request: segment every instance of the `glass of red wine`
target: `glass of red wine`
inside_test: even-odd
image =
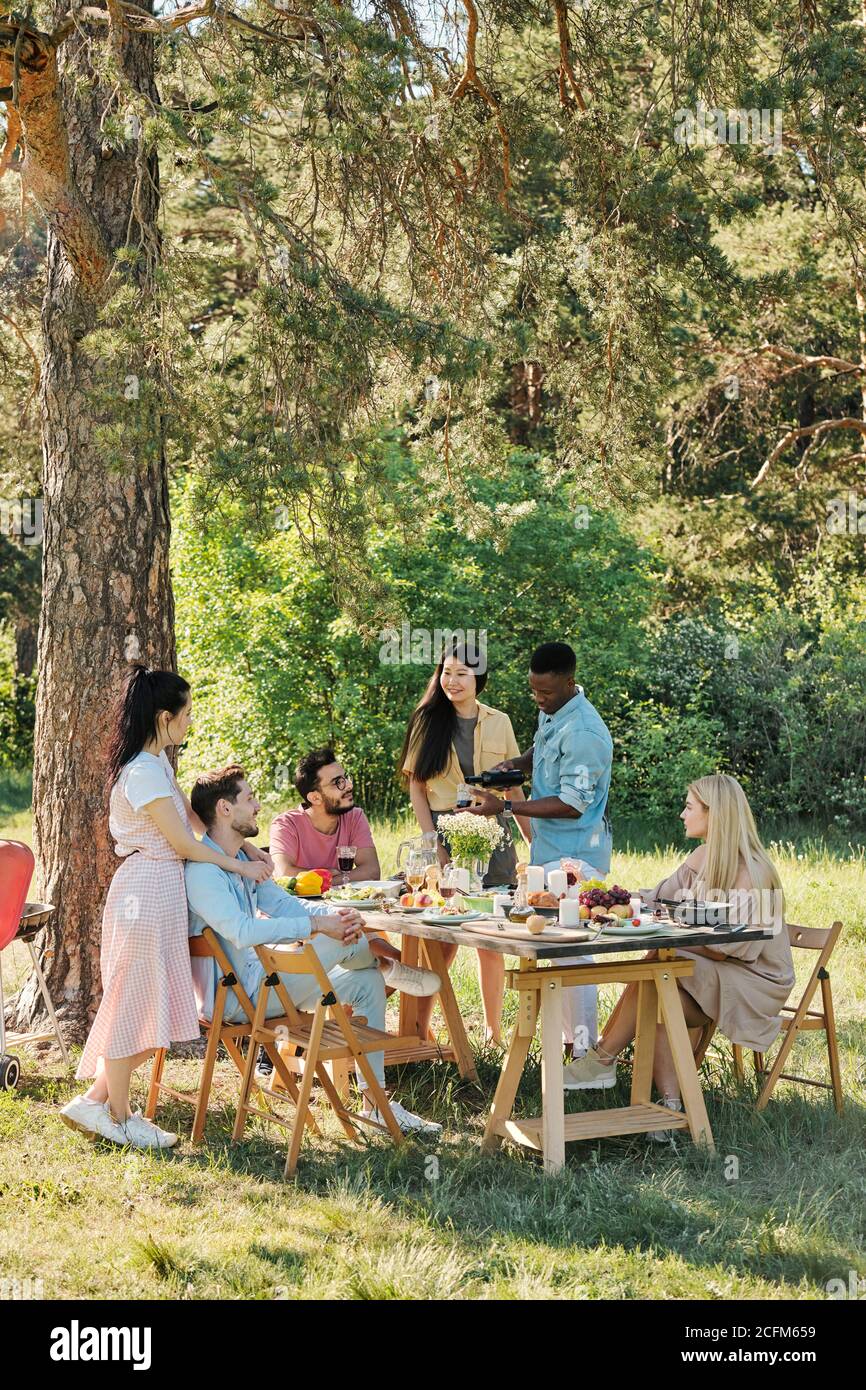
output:
[[[355,867],[356,857],[356,846],[346,845],[339,845],[337,848],[337,859],[338,867],[341,873],[341,886],[345,886],[348,881],[348,873]]]

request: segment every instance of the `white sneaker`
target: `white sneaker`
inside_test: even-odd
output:
[[[408,966],[397,960],[391,960],[383,966],[382,973],[385,984],[400,992],[417,997],[424,997],[436,994],[442,984],[439,975],[430,970]]]
[[[669,1130],[656,1130],[648,1132],[648,1137],[652,1140],[658,1143],[672,1143],[674,1138],[675,1131]],[[683,1106],[680,1100],[668,1097],[666,1097],[660,1102],[665,1108],[677,1112],[683,1112]]]
[[[169,1149],[177,1143],[178,1137],[176,1133],[163,1130],[151,1121],[146,1119],[139,1110],[130,1115],[121,1127],[127,1136],[126,1142],[140,1149]]]
[[[399,1127],[403,1133],[421,1133],[429,1135],[440,1134],[443,1126],[433,1121],[427,1120],[415,1114],[404,1107],[398,1102],[392,1100],[390,1104],[392,1113]],[[385,1122],[377,1108],[369,1112],[368,1118],[375,1122],[384,1126]]]
[[[123,1128],[110,1115],[107,1102],[103,1103],[92,1101],[82,1095],[75,1098],[60,1110],[60,1118],[69,1127],[82,1133],[89,1139],[103,1138],[124,1146],[129,1142]]]

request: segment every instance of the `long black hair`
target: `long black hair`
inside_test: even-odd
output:
[[[136,664],[129,675],[118,704],[108,748],[108,777],[110,786],[116,781],[124,765],[142,751],[145,745],[157,732],[157,716],[164,710],[174,716],[181,712],[187,702],[190,686],[185,680],[173,672],[150,669],[141,664]]]
[[[419,748],[412,776],[425,783],[445,771],[449,763],[458,717],[454,706],[442,689],[441,678],[445,662],[449,658],[456,658],[475,674],[477,695],[483,690],[487,680],[486,659],[483,649],[454,646],[443,654],[421,700],[410,718],[400,755],[399,768],[401,773],[411,744]]]

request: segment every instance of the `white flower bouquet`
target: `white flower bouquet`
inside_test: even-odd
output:
[[[453,860],[466,862],[477,859],[488,861],[494,850],[503,845],[504,829],[492,818],[481,817],[470,812],[458,812],[438,817],[437,827],[447,844]]]

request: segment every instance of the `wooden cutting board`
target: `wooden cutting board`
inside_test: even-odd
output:
[[[503,919],[489,919],[485,921],[466,922],[461,928],[466,931],[488,936],[523,942],[556,943],[583,942],[591,939],[594,934],[583,928],[562,927],[553,922],[540,933],[534,934],[529,932],[526,926]]]

